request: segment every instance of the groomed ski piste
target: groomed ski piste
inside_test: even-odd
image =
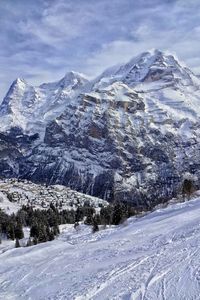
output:
[[[160,209],[139,218],[131,218],[124,224],[114,227],[109,227],[96,233],[91,233],[91,227],[82,224],[77,232],[72,225],[61,226],[61,234],[56,240],[34,246],[9,249],[0,254],[0,299],[8,300],[12,299],[27,300],[62,300],[67,299],[82,300],[93,299],[104,300],[108,299],[139,300],[195,300],[200,299],[200,197],[186,202],[170,205],[166,208]]]

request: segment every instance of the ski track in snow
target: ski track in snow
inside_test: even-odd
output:
[[[200,198],[186,203],[174,204],[165,209],[158,210],[139,219],[133,218],[129,219],[126,225],[111,228],[92,234],[89,227],[82,225],[81,230],[77,232],[71,227],[67,227],[57,240],[28,248],[8,249],[0,255],[0,299],[61,300],[67,299],[82,300],[88,299],[106,300],[110,299],[135,300],[200,300]]]

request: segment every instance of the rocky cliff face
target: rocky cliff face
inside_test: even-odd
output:
[[[0,156],[1,162],[0,175],[8,177],[15,176],[29,179],[37,182],[60,183],[82,192],[110,200],[116,199],[130,201],[137,205],[150,205],[176,195],[180,189],[184,176],[193,176],[196,185],[200,185],[200,173],[199,169],[200,153],[200,135],[199,131],[200,101],[200,80],[189,70],[181,65],[172,55],[167,55],[157,51],[143,53],[124,65],[107,70],[94,81],[89,82],[79,75],[73,73],[73,84],[68,78],[52,84],[44,84],[37,88],[32,88],[38,93],[45,90],[42,100],[30,100],[30,92],[24,92],[24,82],[19,90],[12,86],[1,107],[1,114],[0,123],[7,125],[2,127],[0,137]],[[15,103],[16,97],[23,109],[24,123],[16,122]],[[29,107],[35,115],[35,119],[28,119]],[[48,105],[42,106],[40,102],[46,103],[48,98]],[[15,121],[8,122],[8,118]]]

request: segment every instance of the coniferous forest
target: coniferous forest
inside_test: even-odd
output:
[[[30,206],[23,206],[17,213],[9,215],[0,210],[0,233],[1,239],[4,238],[16,240],[16,247],[20,246],[19,242],[24,236],[23,227],[30,227],[30,237],[26,245],[29,246],[40,243],[53,240],[59,233],[59,225],[64,224],[74,224],[74,229],[78,226],[80,222],[84,222],[84,224],[92,226],[92,231],[95,232],[99,230],[99,225],[118,225],[124,222],[127,218],[136,214],[136,210],[127,204],[116,202],[118,203],[111,204],[106,207],[101,207],[99,213],[96,213],[95,209],[87,203],[87,205],[79,206],[76,211],[75,209],[67,210],[60,210],[51,202],[50,208],[46,210],[34,209]]]

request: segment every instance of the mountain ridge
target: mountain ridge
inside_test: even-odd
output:
[[[149,206],[154,205],[156,201],[163,201],[175,196],[180,192],[182,183],[187,173],[193,179],[195,187],[200,185],[199,155],[199,144],[200,136],[198,131],[200,112],[200,80],[189,69],[182,65],[172,55],[166,54],[158,50],[143,53],[120,67],[109,68],[94,80],[89,81],[77,73],[70,72],[62,79],[56,82],[40,85],[36,91],[38,96],[42,89],[44,94],[38,101],[35,96],[32,106],[31,97],[18,97],[20,103],[24,102],[31,105],[21,114],[24,119],[24,126],[20,126],[20,122],[11,122],[9,113],[0,118],[1,129],[0,142],[0,152],[8,152],[8,159],[4,156],[1,161],[0,175],[7,177],[13,176],[39,182],[63,184],[76,190],[108,200],[120,200],[132,202],[136,206],[140,205]],[[10,148],[17,152],[16,158],[11,157]],[[23,85],[24,81],[17,83]]]

